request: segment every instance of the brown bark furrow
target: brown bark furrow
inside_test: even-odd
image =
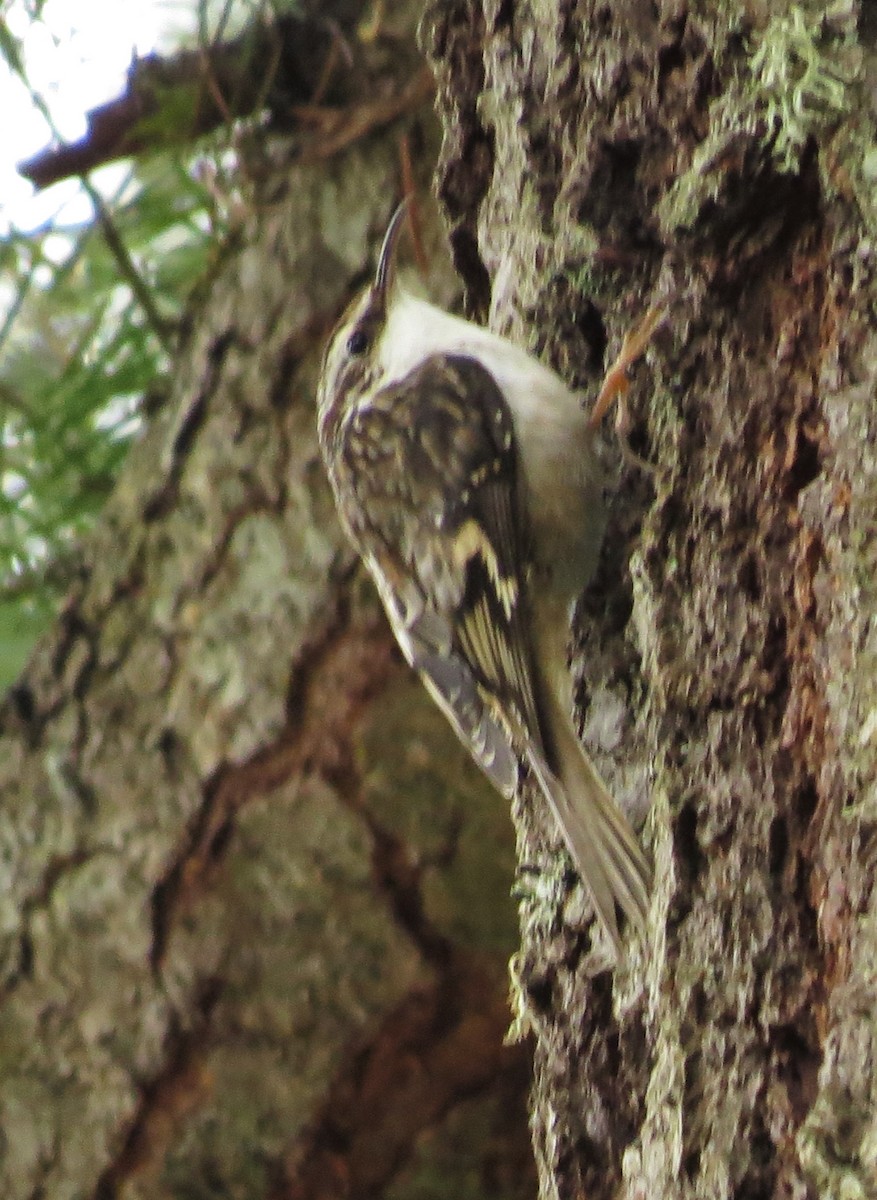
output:
[[[332,1084],[324,1107],[287,1157],[273,1200],[369,1200],[382,1194],[411,1156],[419,1136],[435,1128],[454,1105],[490,1086],[516,1093],[530,1060],[523,1047],[502,1044],[509,1014],[502,988],[498,988],[495,966],[472,955],[455,953],[432,985],[414,991],[391,1013],[366,1044],[353,1053]],[[521,1191],[532,1184],[532,1165],[526,1152],[519,1155],[520,1176],[516,1182]],[[518,1136],[525,1134],[523,1125],[518,1125]],[[508,1130],[517,1127],[513,1117]]]
[[[93,1200],[115,1200],[124,1193],[126,1184],[160,1160],[177,1134],[179,1125],[196,1109],[205,1102],[211,1091],[209,1060],[211,1014],[221,995],[221,980],[203,980],[193,1006],[198,1019],[188,1030],[172,1029],[167,1038],[166,1064],[154,1078],[141,1086],[139,1102],[122,1141],[120,1153],[102,1170],[93,1193]]]
[[[308,640],[294,668],[287,704],[290,721],[273,744],[262,747],[248,760],[239,764],[221,766],[205,787],[203,801],[193,819],[180,852],[154,888],[152,898],[153,942],[149,957],[154,970],[159,970],[177,916],[194,904],[208,874],[219,865],[237,813],[249,801],[301,776],[320,776],[339,788],[342,796],[355,792],[356,776],[352,772],[351,738],[359,712],[391,678],[395,658],[389,634],[381,620],[364,624],[350,621],[347,602],[338,596],[336,617],[328,621],[316,637]]]

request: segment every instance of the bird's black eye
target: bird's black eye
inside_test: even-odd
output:
[[[359,356],[363,354],[368,347],[369,341],[367,334],[361,329],[355,329],[350,335],[347,341],[347,350],[350,355],[355,356]]]

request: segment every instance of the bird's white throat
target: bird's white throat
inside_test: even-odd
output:
[[[473,323],[449,314],[429,303],[397,289],[391,300],[387,321],[377,349],[383,381],[387,383],[399,381],[432,354],[458,354],[475,358],[493,375],[519,422],[551,421],[553,416],[574,420],[574,409],[581,413],[579,400],[558,375],[511,341]]]

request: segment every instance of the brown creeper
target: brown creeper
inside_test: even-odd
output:
[[[401,649],[480,766],[506,796],[515,793],[522,764],[530,768],[554,813],[567,846],[617,953],[621,951],[615,904],[641,929],[645,925],[651,881],[650,866],[634,834],[580,744],[574,727],[567,650],[571,606],[593,573],[604,530],[601,475],[593,448],[593,427],[578,401],[558,376],[512,342],[405,293],[394,285],[393,257],[406,210],[397,209],[385,237],[374,281],[347,309],[326,348],[318,393],[318,435],[342,522],[373,577]]]

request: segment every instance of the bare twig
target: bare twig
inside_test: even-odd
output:
[[[309,105],[295,106],[294,115],[304,124],[308,124],[319,130],[319,136],[311,139],[301,151],[300,161],[314,162],[329,158],[374,130],[388,123],[404,113],[416,108],[434,93],[434,79],[428,67],[423,67],[399,93],[341,109],[320,108]]]
[[[408,134],[403,132],[399,143],[401,166],[403,195],[407,203],[407,214],[415,260],[421,275],[425,276],[428,270],[428,262],[423,245],[420,216],[420,208],[418,203]]]

